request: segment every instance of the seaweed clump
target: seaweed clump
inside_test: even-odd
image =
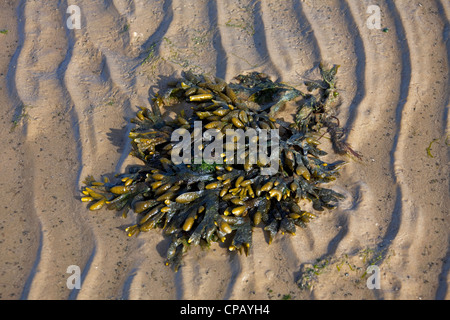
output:
[[[320,159],[327,153],[318,147],[320,131],[325,128],[337,152],[357,155],[342,139],[343,134],[335,118],[335,101],[338,95],[335,84],[338,65],[328,69],[320,64],[321,81],[306,81],[307,93],[282,83],[272,81],[265,75],[257,72],[238,76],[229,84],[219,78],[185,72],[184,78],[171,84],[167,90],[153,99],[152,109],[141,108],[131,121],[135,124],[129,135],[132,148],[131,155],[141,160],[143,165],[131,168],[128,173],[117,175],[115,181],[95,181],[91,175],[84,182],[82,201],[91,201],[90,210],[98,210],[105,206],[109,209],[126,212],[131,208],[139,217],[137,223],[126,228],[127,235],[131,236],[157,228],[162,228],[165,235],[171,238],[166,263],[173,266],[176,271],[180,265],[183,255],[191,245],[209,246],[213,242],[225,242],[230,250],[234,250],[248,254],[252,244],[252,232],[255,227],[262,227],[268,234],[270,244],[279,232],[295,234],[297,227],[305,228],[307,222],[316,217],[317,212],[335,208],[343,195],[322,186],[337,178],[339,169],[345,162],[340,160],[329,164]],[[242,142],[243,149],[238,153],[238,145],[226,138],[230,135],[229,129],[253,130],[258,133],[265,131],[279,133],[278,146],[277,171],[269,174],[262,170],[270,166],[270,162],[259,159],[252,161],[252,147],[258,139],[247,139]],[[173,155],[179,141],[171,141],[176,130],[192,138],[183,154],[184,162],[174,164]],[[285,102],[294,100],[298,107],[293,124],[280,119],[275,119],[280,108]],[[206,150],[218,142],[224,143],[231,154],[213,149],[214,161],[195,161],[194,156],[198,150]],[[183,109],[174,120],[163,120],[160,109],[178,106],[186,103],[191,107]],[[202,130],[213,130],[216,134],[209,142],[201,133],[199,139],[196,133],[199,122]],[[312,210],[307,211],[301,208],[301,199],[312,202]],[[269,139],[269,149],[275,153],[275,143]]]

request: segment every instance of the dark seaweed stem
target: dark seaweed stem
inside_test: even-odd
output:
[[[304,95],[304,99],[298,103],[298,110],[295,119],[295,123],[300,131],[305,132],[318,133],[323,127],[330,136],[334,151],[339,154],[345,154],[361,159],[361,155],[352,149],[348,143],[344,141],[345,129],[340,127],[339,120],[335,115],[336,111],[335,102],[339,94],[336,87],[336,75],[340,65],[336,65],[328,69],[321,63],[319,67],[322,78],[322,81],[306,81],[305,83],[310,94]]]
[[[113,182],[106,178],[99,182],[90,176],[85,180],[82,201],[93,203],[89,205],[90,210],[98,210],[105,206],[109,209],[120,211],[126,214],[130,208],[138,215],[137,223],[126,228],[127,235],[131,236],[161,227],[165,235],[171,238],[166,263],[177,270],[181,263],[183,254],[193,245],[208,247],[214,242],[226,242],[229,249],[249,254],[252,243],[252,232],[255,227],[262,227],[268,234],[271,243],[279,232],[295,234],[296,228],[305,226],[317,214],[301,209],[301,200],[309,200],[315,213],[335,208],[342,195],[321,185],[335,180],[344,161],[326,163],[320,159],[326,152],[318,148],[319,143],[316,139],[321,128],[327,128],[330,138],[340,151],[352,152],[350,148],[341,141],[341,129],[333,120],[333,102],[336,98],[335,77],[338,66],[327,69],[320,65],[322,81],[307,83],[309,93],[305,93],[284,84],[273,82],[265,75],[258,73],[237,76],[230,85],[223,80],[186,72],[183,79],[174,83],[164,92],[155,97],[152,110],[142,107],[131,121],[137,125],[130,132],[132,156],[139,158],[143,163],[116,177]],[[253,140],[243,142],[243,152],[238,153],[233,142],[233,155],[215,152],[216,160],[196,162],[192,155],[200,149],[205,150],[213,143],[227,143],[228,129],[254,130],[259,133],[263,130],[280,129],[278,171],[269,175],[264,171],[270,164],[265,160],[251,161]],[[177,142],[171,141],[173,132],[180,129],[192,137],[200,120],[202,130],[214,129],[217,134],[212,141],[193,138],[185,155],[186,162],[175,163],[173,155]],[[287,123],[281,119],[275,120],[277,112],[284,103],[300,97],[295,123]],[[167,108],[186,102],[190,104],[192,115],[188,116],[182,111],[175,120],[166,121],[161,118],[160,108]]]

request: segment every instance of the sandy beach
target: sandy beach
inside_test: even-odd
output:
[[[0,149],[2,203],[0,207],[0,300],[30,299],[232,299],[352,299],[419,300],[450,299],[450,259],[449,120],[450,2],[445,0],[329,0],[69,0],[55,1],[33,0],[1,0],[0,5]],[[329,153],[329,158],[349,161],[331,188],[347,196],[335,210],[323,213],[294,235],[279,235],[270,246],[261,228],[253,231],[253,245],[248,258],[214,243],[209,250],[191,248],[177,274],[163,263],[169,242],[158,229],[129,238],[123,228],[135,222],[136,214],[130,214],[125,218],[111,210],[92,212],[80,200],[80,189],[86,176],[119,173],[138,161],[129,156],[130,121],[140,107],[151,107],[151,97],[186,70],[214,75],[230,81],[238,74],[257,71],[293,86],[300,86],[306,79],[317,78],[319,62],[340,65],[336,83],[340,93],[339,122],[349,130],[345,140],[363,155],[360,161]],[[79,289],[68,288],[69,266],[79,266],[81,285]],[[380,280],[378,289],[367,287],[369,265],[376,265]],[[76,6],[81,12],[68,11],[68,6]],[[283,118],[292,116],[286,109]]]

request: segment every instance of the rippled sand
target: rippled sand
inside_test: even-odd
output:
[[[449,114],[450,3],[446,1],[376,1],[381,11],[381,29],[369,29],[365,23],[372,14],[365,12],[372,1],[266,0],[164,0],[65,0],[61,1],[3,0],[0,4],[0,41],[1,178],[2,200],[0,230],[0,299],[399,299],[449,299]],[[248,71],[259,71],[293,85],[301,84],[306,77],[316,78],[319,61],[342,65],[337,76],[342,99],[339,117],[341,124],[349,129],[347,141],[364,156],[362,161],[349,161],[333,188],[348,195],[336,211],[321,215],[295,236],[281,235],[269,246],[261,229],[254,231],[254,246],[249,257],[239,256],[215,244],[207,253],[193,248],[186,257],[184,265],[177,274],[163,264],[168,241],[158,231],[142,234],[137,238],[127,238],[122,228],[135,220],[134,214],[125,219],[110,211],[91,212],[79,201],[81,181],[89,174],[118,173],[135,160],[127,157],[129,120],[140,106],[149,106],[149,98],[167,82],[189,67],[230,80],[237,74]],[[78,5],[81,10],[81,29],[69,30],[66,25],[68,5]],[[78,265],[81,271],[81,290],[71,290],[66,285],[69,265]],[[380,273],[380,289],[368,289],[366,269],[370,264],[378,265]]]

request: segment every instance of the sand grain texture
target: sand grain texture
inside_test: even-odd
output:
[[[2,198],[0,228],[0,299],[282,299],[449,299],[450,240],[449,143],[449,114],[450,4],[444,0],[416,1],[378,0],[383,30],[367,28],[369,1],[343,0],[230,0],[166,1],[126,0],[68,0],[58,1],[4,0],[0,4],[0,32],[0,82],[1,178]],[[270,245],[260,228],[254,232],[254,245],[249,257],[239,256],[216,244],[207,252],[194,248],[186,255],[183,266],[177,274],[163,264],[168,241],[156,230],[129,239],[122,229],[136,218],[132,213],[125,219],[111,211],[90,212],[79,200],[79,192],[84,176],[119,173],[135,161],[128,156],[129,120],[140,106],[150,107],[150,98],[170,80],[189,68],[230,80],[239,73],[259,71],[292,85],[301,85],[304,79],[316,78],[319,61],[341,65],[338,75],[341,102],[339,120],[348,130],[347,141],[364,156],[361,161],[350,160],[332,188],[347,195],[336,211],[321,215],[295,236],[281,235]],[[380,267],[381,290],[367,289],[365,270],[371,263]],[[80,266],[82,283],[79,290],[66,288],[69,265]],[[67,29],[68,5],[78,5],[81,10],[81,29]],[[168,117],[175,113],[166,109]]]

